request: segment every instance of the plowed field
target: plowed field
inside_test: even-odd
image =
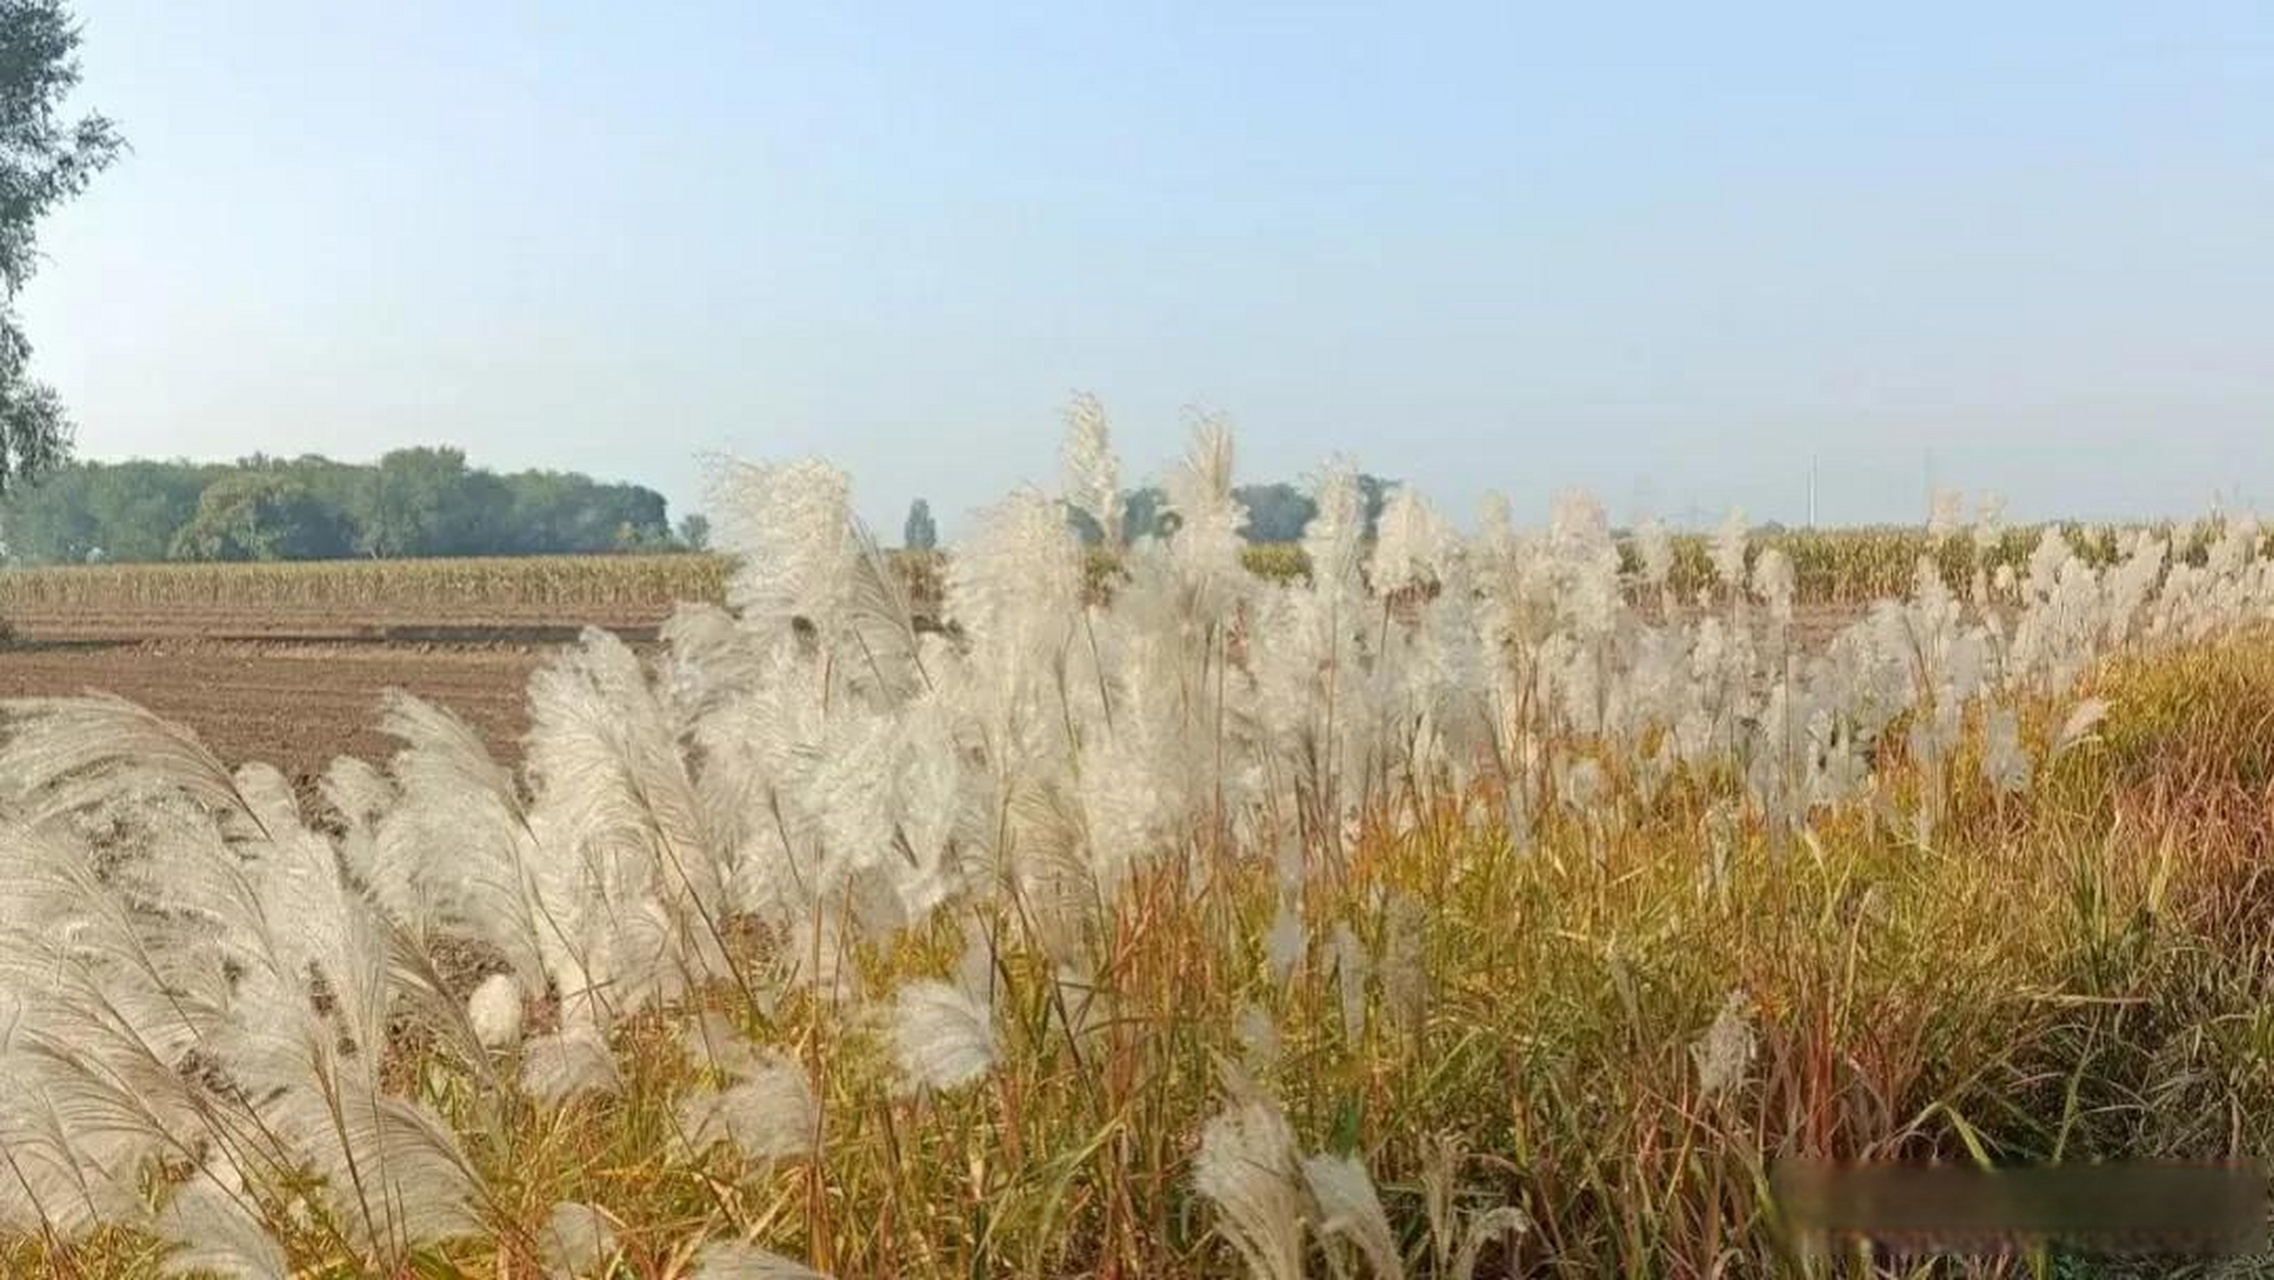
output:
[[[22,642],[0,647],[0,697],[50,696],[102,691],[117,694],[190,726],[227,763],[262,760],[276,765],[305,789],[335,755],[349,754],[380,762],[394,749],[391,741],[377,732],[379,699],[386,689],[399,686],[448,707],[473,724],[501,757],[513,757],[527,722],[523,695],[529,675],[545,654],[547,646],[527,643],[459,644],[280,643],[155,639],[129,642]]]

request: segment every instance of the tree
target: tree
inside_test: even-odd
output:
[[[93,176],[116,158],[124,144],[109,120],[92,114],[68,122],[61,115],[62,102],[81,79],[76,53],[81,33],[61,0],[0,0],[0,291],[0,486],[2,492],[15,482],[39,476],[68,459],[72,426],[54,390],[28,377],[31,347],[16,318],[14,297],[38,266],[34,228],[44,214],[81,192]]]
[[[90,468],[88,475],[87,503],[96,533],[91,550],[110,561],[143,561],[165,559],[177,530],[194,518],[203,491],[218,474],[213,469],[182,464],[133,461]]]
[[[302,483],[273,471],[243,471],[218,479],[201,494],[196,515],[176,536],[170,553],[175,560],[256,561],[335,558],[349,554],[353,547],[352,528],[342,512],[313,495]]]
[[[1234,497],[1243,504],[1249,514],[1244,536],[1252,543],[1284,543],[1298,540],[1317,510],[1315,501],[1292,484],[1280,483],[1244,486],[1234,490]]]
[[[1122,525],[1123,535],[1131,544],[1147,536],[1164,536],[1173,531],[1175,519],[1167,509],[1167,493],[1159,486],[1147,486],[1124,494]]]
[[[502,555],[674,548],[665,500],[655,491],[637,485],[597,484],[581,474],[529,472],[505,476],[469,466],[456,448],[396,450],[380,464],[340,462],[314,454],[288,458],[256,454],[225,465],[155,460],[68,463],[36,481],[0,492],[0,528],[8,560],[22,564],[77,563],[95,556],[114,562],[160,561],[172,555],[177,537],[197,516],[203,491],[226,476],[262,476],[293,483],[337,517],[351,553],[398,555]]]
[[[366,549],[375,556],[399,557],[447,554],[446,545],[461,541],[452,525],[465,519],[456,493],[468,473],[463,452],[458,449],[419,447],[391,451],[381,457],[374,479],[371,512],[362,531]]]
[[[506,554],[565,554],[606,552],[620,548],[624,526],[631,526],[632,540],[652,546],[668,540],[667,504],[661,495],[640,485],[598,484],[579,473],[528,471],[505,478],[510,497]]]
[[[1366,537],[1370,539],[1375,536],[1380,516],[1386,504],[1389,492],[1403,482],[1362,473],[1358,478],[1363,508]]]
[[[938,544],[938,530],[926,499],[919,497],[912,502],[904,526],[903,545],[905,549],[915,551],[931,551],[936,549]]]
[[[698,513],[690,513],[680,519],[677,532],[679,543],[689,551],[700,552],[708,550],[710,543],[710,523],[705,515]]]
[[[5,532],[9,560],[29,564],[81,563],[94,558],[124,562],[166,559],[176,532],[194,516],[202,490],[227,469],[176,462],[139,460],[120,463],[73,463],[58,468],[33,483],[18,485],[0,496],[0,530]]]
[[[39,564],[78,563],[90,559],[102,545],[101,532],[91,503],[92,473],[84,468],[68,467],[55,471],[36,484],[16,486],[0,504],[0,531],[4,531],[9,559],[21,563]]]

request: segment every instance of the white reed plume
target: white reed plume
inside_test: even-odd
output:
[[[837,623],[848,597],[849,571],[857,550],[852,536],[849,477],[842,471],[814,459],[767,467],[727,461],[713,470],[708,505],[717,518],[718,545],[739,562],[729,583],[728,600],[746,623],[775,638],[784,635],[796,619],[826,632]]]
[[[694,1267],[688,1280],[830,1280],[826,1275],[802,1264],[754,1245],[738,1241],[718,1241],[705,1246],[693,1257]]]
[[[589,1027],[572,1027],[561,1032],[531,1039],[524,1045],[520,1083],[524,1091],[543,1102],[557,1104],[576,1096],[587,1094],[616,1094],[624,1083],[614,1057],[601,1033]]]
[[[242,1191],[234,1191],[200,1175],[179,1186],[151,1223],[153,1233],[176,1248],[165,1257],[162,1269],[166,1275],[194,1274],[221,1277],[225,1280],[287,1280],[294,1272],[284,1251]]]
[[[468,999],[468,1019],[480,1042],[491,1049],[509,1047],[519,1042],[523,1024],[522,993],[517,983],[509,975],[496,974],[484,979]]]
[[[741,1065],[728,1087],[718,1091],[698,1090],[683,1101],[677,1115],[683,1140],[697,1152],[717,1142],[729,1142],[748,1158],[766,1162],[811,1152],[820,1117],[805,1069],[779,1054],[767,1053]]]
[[[1207,615],[1218,615],[1248,586],[1241,562],[1241,531],[1247,523],[1247,512],[1233,493],[1234,465],[1233,438],[1228,424],[1219,415],[1196,414],[1187,456],[1164,480],[1168,508],[1178,519],[1169,549],[1178,573]]]
[[[1355,1040],[1364,1036],[1367,1018],[1366,993],[1369,969],[1365,947],[1347,923],[1337,922],[1330,934],[1328,951],[1336,978],[1342,1019],[1346,1034]]]
[[[1793,617],[1796,586],[1792,563],[1783,551],[1775,547],[1765,547],[1755,558],[1752,571],[1752,582],[1755,595],[1766,605],[1773,620],[1780,626],[1789,624]]]
[[[1268,1011],[1257,1005],[1250,1004],[1243,1007],[1236,1026],[1236,1035],[1241,1047],[1243,1066],[1252,1073],[1260,1074],[1269,1070],[1279,1059],[1282,1042],[1277,1026]]]
[[[1398,1027],[1410,1034],[1418,1034],[1424,1022],[1429,994],[1429,979],[1426,964],[1426,942],[1427,914],[1420,901],[1403,891],[1393,893],[1384,908],[1384,940],[1380,976],[1384,1006]]]
[[[1194,1166],[1195,1187],[1223,1215],[1222,1232],[1243,1259],[1253,1280],[1302,1280],[1304,1255],[1304,1208],[1299,1188],[1294,1136],[1279,1108],[1264,1099],[1253,1098],[1235,1103],[1205,1124]]]
[[[1655,517],[1647,517],[1637,524],[1634,531],[1636,552],[1642,583],[1659,594],[1662,613],[1670,602],[1669,594],[1675,557],[1672,542],[1665,525]]]
[[[1442,580],[1457,541],[1453,529],[1421,494],[1409,485],[1399,485],[1389,494],[1379,520],[1373,552],[1367,566],[1367,578],[1376,592],[1387,595],[1434,586]]]
[[[1927,534],[1930,540],[1938,543],[1960,531],[1964,524],[1965,495],[1962,491],[1953,489],[1938,489],[1931,495],[1927,524]]]
[[[599,1275],[619,1247],[612,1217],[596,1204],[568,1201],[554,1204],[538,1234],[539,1255],[549,1277],[566,1277]]]
[[[2109,705],[2106,700],[2098,698],[2086,698],[2075,704],[2065,718],[2048,753],[2048,762],[2057,760],[2072,750],[2095,739],[2095,732],[2109,712]]]
[[[2003,796],[2027,791],[2032,776],[2032,761],[2021,741],[2018,718],[2011,707],[1997,707],[1990,711],[1985,723],[1982,767],[1985,778],[1996,793]]]
[[[1078,392],[1066,412],[1067,432],[1062,454],[1065,502],[1088,515],[1100,530],[1103,543],[1109,547],[1119,546],[1121,539],[1120,463],[1112,448],[1106,413],[1095,395]]]
[[[894,1056],[903,1080],[912,1088],[945,1091],[961,1088],[983,1077],[993,1067],[998,1051],[992,1008],[957,986],[934,980],[920,980],[904,985],[895,999],[890,1022]]]
[[[1373,1182],[1362,1163],[1350,1156],[1317,1155],[1305,1158],[1301,1164],[1302,1174],[1317,1210],[1319,1234],[1323,1237],[1345,1239],[1363,1255],[1377,1280],[1403,1280],[1406,1268]]]
[[[1972,534],[1977,550],[1986,552],[1995,548],[2003,538],[2006,501],[2003,494],[1989,490],[1981,495]]]
[[[1746,581],[1746,549],[1748,526],[1745,514],[1741,508],[1732,508],[1716,531],[1710,548],[1710,560],[1718,578],[1733,595],[1743,592]]]
[[[1316,510],[1301,539],[1315,591],[1339,595],[1356,588],[1366,534],[1364,502],[1355,465],[1340,457],[1331,459],[1311,478],[1310,491]]]
[[[1522,1237],[1532,1228],[1530,1218],[1516,1207],[1503,1205],[1477,1215],[1470,1222],[1450,1274],[1452,1280],[1473,1280],[1485,1247],[1496,1241]]]
[[[1709,1097],[1732,1090],[1740,1085],[1755,1051],[1754,1034],[1748,1017],[1749,999],[1741,992],[1732,992],[1706,1032],[1691,1050],[1698,1075],[1700,1095]]]
[[[1266,938],[1266,962],[1275,984],[1285,987],[1301,963],[1308,949],[1308,933],[1297,894],[1283,891]]]

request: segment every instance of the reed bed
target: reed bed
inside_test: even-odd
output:
[[[2263,1152],[2274,1112],[2265,867],[2274,825],[2274,565],[2248,521],[2124,533],[2102,557],[2044,530],[2018,561],[1941,562],[1942,547],[2005,545],[2000,529],[1934,528],[1904,587],[1819,646],[1795,644],[1796,558],[1733,527],[1707,543],[1701,601],[1662,530],[1620,541],[1592,501],[1567,497],[1547,529],[1518,530],[1493,506],[1465,534],[1408,490],[1364,539],[1354,470],[1325,471],[1299,574],[1267,580],[1243,566],[1229,431],[1205,422],[1168,484],[1176,534],[1126,545],[1111,522],[1121,482],[1101,412],[1073,413],[1060,493],[1013,493],[940,566],[943,627],[921,623],[903,578],[849,517],[849,478],[818,462],[726,468],[713,503],[735,560],[718,604],[685,607],[646,655],[595,632],[535,677],[524,764],[503,768],[447,710],[398,695],[383,710],[397,755],[335,764],[313,807],[261,765],[224,766],[181,729],[100,697],[16,703],[0,765],[1,1228],[14,1275],[625,1276],[1764,1276],[1835,1268],[1787,1250],[1765,1195],[1776,1157],[2074,1160]],[[2035,1248],[1988,1263],[1849,1262],[1893,1274],[2026,1274],[2056,1265]],[[1102,573],[1067,531],[1061,501],[1086,509],[1115,546]]]

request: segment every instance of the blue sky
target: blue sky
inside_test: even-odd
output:
[[[1133,471],[1156,469],[1178,449],[1186,404],[1230,414],[1250,478],[1294,477],[1332,451],[1417,483],[1463,517],[1489,486],[1540,512],[1557,488],[1592,487],[1619,516],[1743,505],[1759,518],[1800,519],[1813,455],[1826,520],[1917,519],[1926,482],[2005,490],[2020,516],[2194,513],[2213,496],[2274,509],[2274,9],[2262,3],[1796,5],[628,4],[81,0],[86,80],[78,101],[116,117],[135,151],[42,230],[48,263],[21,300],[41,372],[73,406],[89,456],[315,451],[360,458],[403,443],[455,441],[483,465],[569,467],[657,484],[681,510],[700,493],[699,454],[825,455],[852,470],[863,511],[894,533],[909,497],[927,495],[947,526],[1018,481],[1053,478],[1062,403],[1078,387],[1103,396]]]

